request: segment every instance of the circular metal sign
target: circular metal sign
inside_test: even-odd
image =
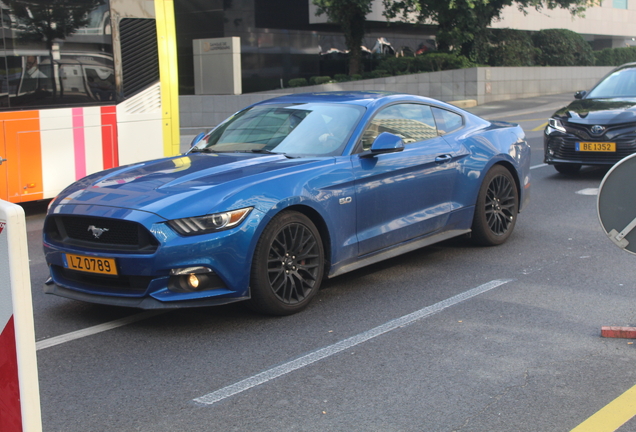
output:
[[[597,207],[599,220],[603,229],[612,242],[624,250],[631,253],[636,254],[636,153],[621,160],[606,174],[601,183],[598,194]]]

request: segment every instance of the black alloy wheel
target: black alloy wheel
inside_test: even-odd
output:
[[[476,205],[472,228],[472,238],[477,244],[489,246],[503,244],[513,232],[517,217],[519,202],[518,192],[515,181],[509,171],[501,165],[495,165],[486,175],[480,189]]]
[[[257,245],[253,259],[251,277],[251,298],[247,304],[255,311],[274,315],[289,315],[300,311],[306,307],[319,290],[324,270],[324,252],[320,234],[310,219],[300,213],[292,211],[285,211],[274,218],[265,229]]]

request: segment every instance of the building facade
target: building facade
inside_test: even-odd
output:
[[[181,95],[194,94],[193,40],[236,36],[241,39],[242,87],[244,93],[248,93],[285,88],[291,78],[333,75],[346,72],[342,52],[346,49],[343,37],[338,27],[328,22],[326,16],[316,16],[316,9],[310,0],[174,0]],[[504,10],[500,21],[493,23],[492,28],[508,28],[531,31],[553,28],[565,28],[579,33],[596,49],[636,44],[636,0],[603,0],[600,5],[588,8],[584,17],[572,17],[567,10],[529,10],[526,16],[513,6]],[[399,22],[388,23],[382,14],[382,0],[375,0],[372,11],[367,17],[367,32],[363,44],[370,50],[388,49],[378,42],[386,40],[394,51],[410,50],[414,52],[434,48],[435,26],[406,24]],[[363,66],[368,70],[373,67],[370,56]]]

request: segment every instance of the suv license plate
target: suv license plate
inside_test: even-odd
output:
[[[602,152],[616,152],[616,142],[576,142],[575,149],[577,151]]]

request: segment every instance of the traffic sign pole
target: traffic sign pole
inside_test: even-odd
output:
[[[20,206],[0,200],[0,432],[41,432],[42,430],[32,303],[25,216],[23,210]]]

